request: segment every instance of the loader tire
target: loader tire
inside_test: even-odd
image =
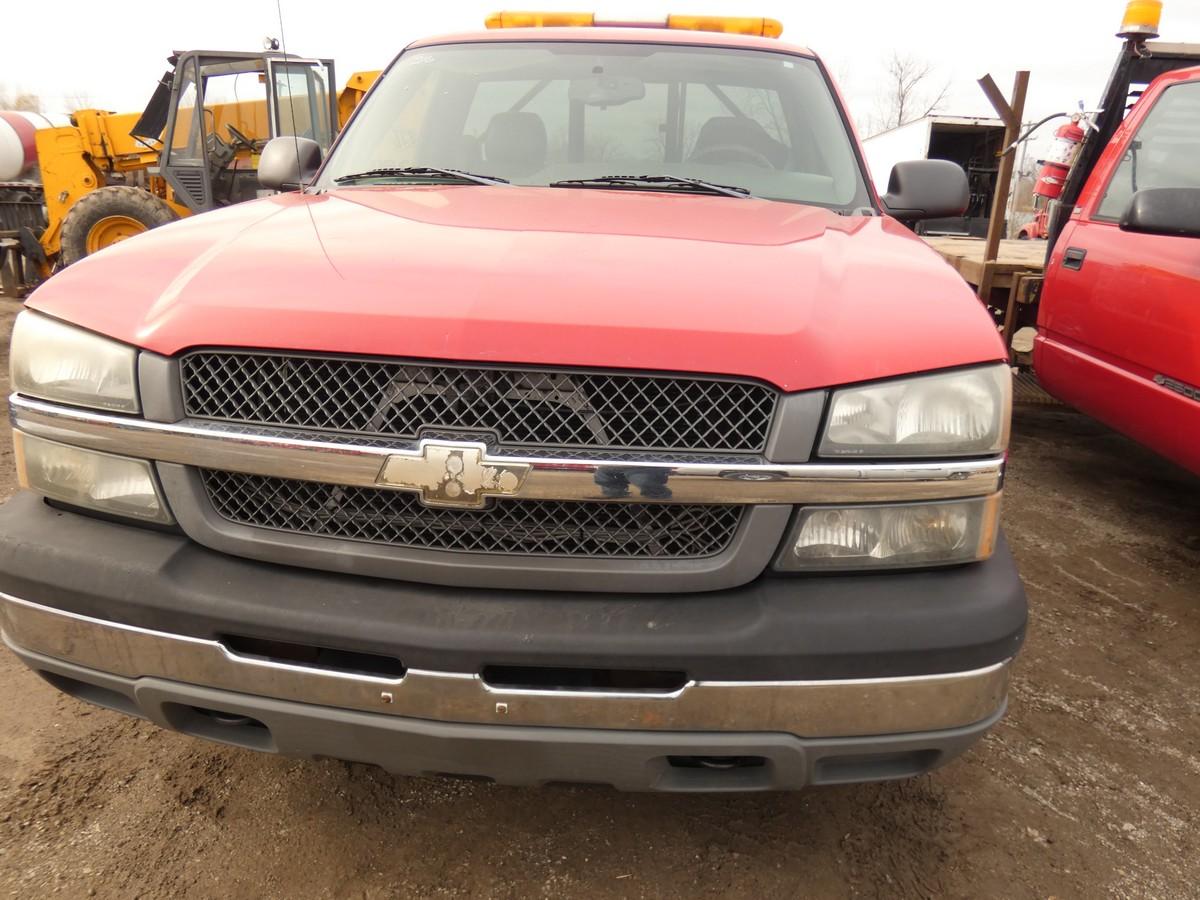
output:
[[[178,220],[178,214],[161,199],[140,188],[128,186],[112,186],[98,189],[84,196],[70,208],[64,220],[61,235],[61,260],[63,265],[69,265],[99,250],[163,224]]]

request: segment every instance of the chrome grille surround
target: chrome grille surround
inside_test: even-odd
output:
[[[296,428],[308,431],[379,435],[408,440],[454,431],[489,436],[501,448],[762,454],[780,396],[775,389],[755,382],[715,377],[451,364],[367,358],[353,358],[233,350],[189,352],[179,360],[185,413],[192,418]]]
[[[633,559],[696,559],[714,556],[726,550],[741,524],[744,506],[499,500],[480,510],[425,507],[416,494],[385,489],[359,488],[202,469],[201,478],[208,498],[217,514],[233,523],[281,531],[414,549],[582,558]]]
[[[180,384],[179,377],[142,379],[147,418],[70,407],[17,395],[9,397],[9,414],[15,431],[80,448],[154,461],[164,496],[182,530],[200,544],[214,550],[265,562],[467,588],[639,593],[719,590],[745,584],[763,573],[783,538],[793,506],[813,503],[898,502],[985,496],[999,491],[1003,485],[1004,457],[934,461],[817,461],[780,463],[749,455],[610,452],[514,453],[488,446],[478,461],[483,466],[528,466],[528,476],[510,492],[485,504],[521,501],[591,505],[720,506],[740,508],[741,522],[724,552],[702,558],[531,556],[516,553],[454,552],[398,546],[244,525],[218,515],[209,499],[200,472],[207,470],[419,495],[414,489],[380,484],[389,460],[415,455],[421,442],[334,433],[310,434],[298,429],[186,419],[182,408],[154,392]],[[786,418],[791,396],[780,402],[780,428]],[[159,358],[143,353],[143,367]],[[789,429],[805,421],[790,419]],[[179,362],[162,358],[173,369]],[[149,372],[163,374],[162,364]]]
[[[1003,488],[1004,457],[930,461],[875,461],[780,464],[751,459],[736,464],[690,461],[639,462],[488,455],[488,461],[528,463],[532,469],[515,498],[539,500],[694,503],[724,505],[901,502],[986,496]],[[304,435],[194,421],[164,422],[83,409],[15,395],[9,396],[9,413],[14,430],[81,448],[184,466],[364,487],[378,487],[380,473],[389,457],[413,451],[361,442],[348,443],[312,440]],[[624,483],[628,490],[613,491],[613,486]]]

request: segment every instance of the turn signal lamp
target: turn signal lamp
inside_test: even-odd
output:
[[[1163,5],[1162,0],[1129,0],[1118,37],[1151,39],[1159,37],[1159,28]]]
[[[633,19],[601,16],[593,13],[573,12],[501,11],[488,15],[484,22],[488,29],[547,27],[643,27],[727,33],[777,38],[782,34],[783,26],[778,20],[761,17],[733,17],[671,14],[666,16]]]

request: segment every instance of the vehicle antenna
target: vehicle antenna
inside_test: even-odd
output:
[[[312,225],[317,242],[330,266],[339,277],[344,277],[330,256],[322,240],[310,203],[305,201],[304,205]],[[283,21],[282,0],[276,0],[277,19],[279,28],[279,34],[278,45],[281,49],[286,64],[289,57],[286,41],[286,36]],[[296,113],[295,99],[289,84],[288,99],[290,118],[295,132]],[[295,151],[297,164],[297,172],[301,170],[298,135],[292,134],[293,146]],[[277,90],[277,85],[269,85],[269,90]],[[282,125],[282,117],[279,124]],[[330,90],[335,89],[332,85]]]

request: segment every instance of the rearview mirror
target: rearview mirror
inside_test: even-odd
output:
[[[967,208],[969,201],[969,192],[966,174],[958,164],[945,160],[923,159],[897,163],[891,170],[887,193],[880,199],[886,212],[905,223],[919,220],[961,216]]]
[[[1129,206],[1120,219],[1119,226],[1122,231],[1185,237],[1200,237],[1200,188],[1157,188],[1137,191],[1133,196]]]
[[[616,106],[645,98],[645,83],[636,77],[627,76],[597,75],[591,78],[571,80],[567,98],[573,103],[581,103],[586,106],[599,107]]]
[[[318,143],[310,139],[293,136],[280,136],[269,141],[262,150],[257,171],[259,185],[264,188],[278,191],[298,190],[312,180],[321,164],[322,152]]]

